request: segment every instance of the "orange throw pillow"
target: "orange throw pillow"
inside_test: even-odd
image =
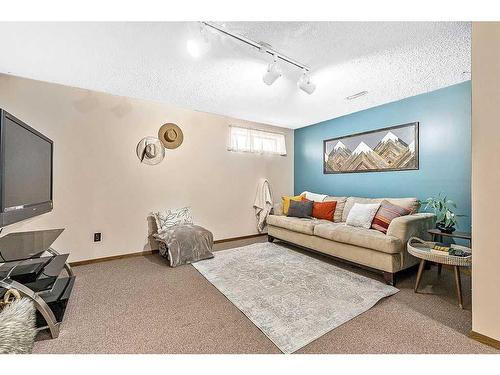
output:
[[[326,202],[314,202],[313,205],[312,217],[319,219],[329,220],[330,221],[334,221],[334,214],[336,207],[337,202],[335,201],[330,201]]]

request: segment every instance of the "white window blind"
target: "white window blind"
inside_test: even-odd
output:
[[[282,155],[282,156],[286,155],[286,147],[284,134],[259,130],[255,129],[232,126],[229,126],[229,144],[228,148],[230,151],[247,152],[266,154]]]

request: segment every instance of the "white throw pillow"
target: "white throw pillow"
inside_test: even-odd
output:
[[[348,215],[346,222],[347,225],[369,229],[371,226],[373,219],[377,212],[380,206],[380,203],[372,204],[365,204],[355,203],[351,209]]]
[[[164,230],[176,225],[193,224],[193,219],[191,213],[190,207],[183,207],[183,208],[172,210],[167,210],[158,212],[154,212],[154,216],[157,224],[158,231]]]
[[[301,194],[302,195],[304,195],[306,199],[316,202],[323,202],[327,196],[328,195],[322,194],[314,193],[306,191]]]

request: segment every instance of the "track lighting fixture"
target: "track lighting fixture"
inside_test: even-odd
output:
[[[282,73],[280,68],[278,64],[277,58],[275,55],[273,61],[269,64],[265,73],[263,77],[263,82],[268,85],[272,85],[278,78],[282,76]]]
[[[311,94],[315,91],[316,86],[315,84],[311,82],[310,77],[308,71],[304,70],[303,71],[303,72],[297,83],[298,87],[305,92],[310,95]]]
[[[268,66],[263,78],[263,82],[268,85],[272,85],[282,74],[279,63],[286,63],[302,70],[303,72],[297,84],[300,89],[309,94],[313,93],[316,87],[311,81],[309,75],[310,68],[306,65],[277,51],[267,43],[263,42],[257,42],[239,34],[230,31],[222,25],[216,23],[203,21],[199,22],[201,38],[205,43],[200,43],[198,38],[188,40],[186,46],[189,53],[196,58],[200,56],[204,51],[203,49],[208,47],[208,39],[207,30],[224,35],[249,46],[253,47],[262,52],[273,56],[273,61]]]

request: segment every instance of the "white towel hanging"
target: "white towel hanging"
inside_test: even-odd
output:
[[[266,220],[273,206],[272,194],[271,192],[270,185],[267,179],[261,179],[258,184],[257,191],[253,207],[254,207],[257,220],[257,228],[260,233],[264,232],[267,224]]]

